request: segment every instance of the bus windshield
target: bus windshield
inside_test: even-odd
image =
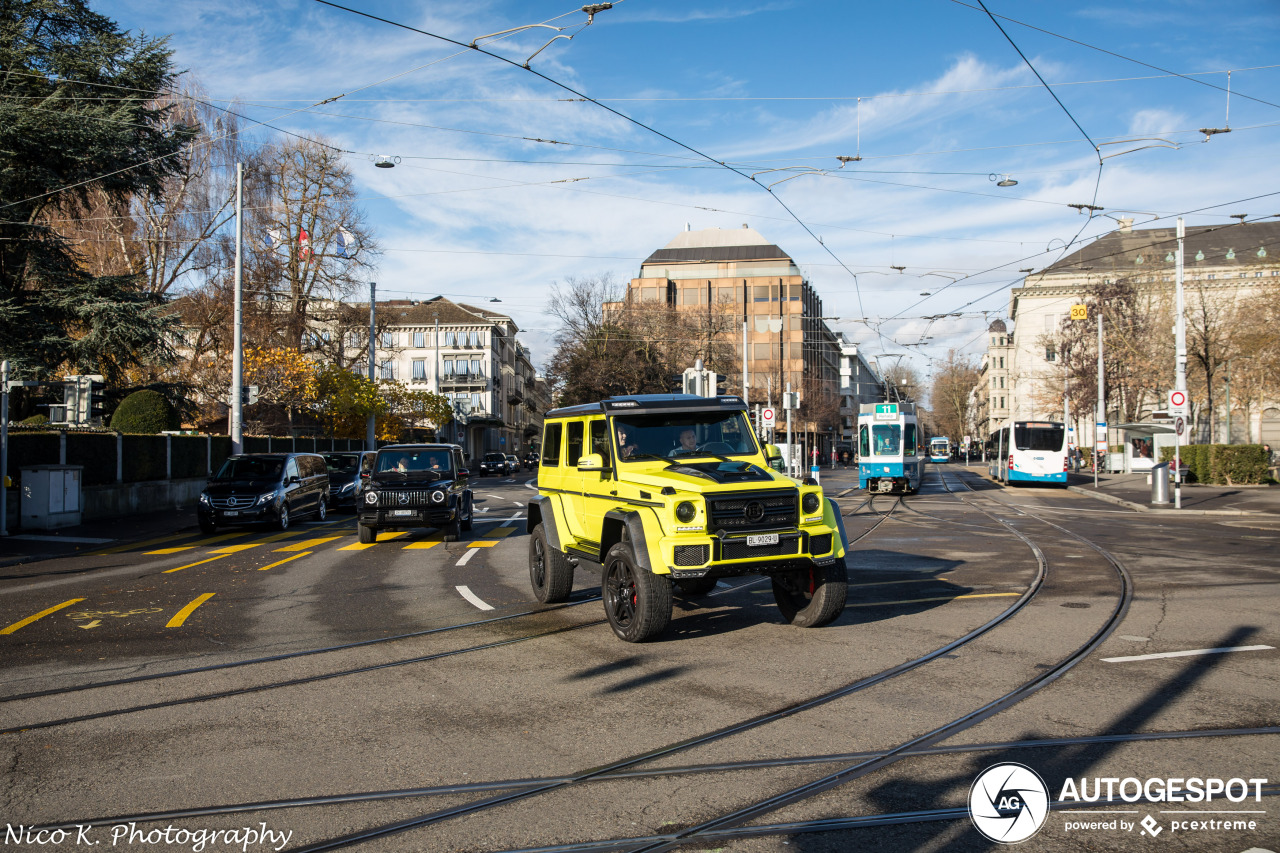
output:
[[[1017,423],[1014,428],[1014,443],[1017,450],[1030,451],[1059,451],[1063,449],[1065,434],[1065,430],[1063,424],[1049,423]]]

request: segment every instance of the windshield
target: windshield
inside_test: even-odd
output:
[[[326,464],[328,473],[333,474],[353,474],[357,471],[359,464],[359,454],[325,454],[324,457]]]
[[[279,478],[283,468],[283,458],[231,458],[226,460],[213,479],[218,480],[247,481],[275,480]]]
[[[493,462],[495,461],[500,462],[505,461],[505,456],[501,454],[494,453],[490,453],[485,455],[485,461]]]
[[[1017,450],[1038,451],[1060,451],[1064,448],[1065,430],[1062,424],[1053,423],[1033,424],[1015,424],[1014,433],[1014,440]]]
[[[727,456],[756,454],[760,452],[749,424],[741,411],[710,411],[676,414],[615,416],[612,420],[618,458],[623,461],[715,455]]]
[[[407,449],[380,452],[377,460],[376,475],[393,475],[416,476],[433,475],[439,477],[449,474],[451,470],[449,451],[441,449]]]
[[[897,456],[901,453],[902,433],[902,428],[900,424],[877,424],[872,426],[872,434],[874,454],[878,456]]]

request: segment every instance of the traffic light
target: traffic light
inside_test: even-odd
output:
[[[105,382],[91,379],[89,383],[89,419],[99,418],[105,415],[105,398],[106,386]]]
[[[259,398],[259,386],[253,385],[241,386],[241,397],[242,405],[251,405],[256,403]]]

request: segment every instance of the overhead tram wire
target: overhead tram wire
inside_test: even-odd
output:
[[[854,279],[855,289],[858,285],[857,276],[848,267],[812,230],[771,188],[758,182],[752,176],[725,162],[721,161],[587,95],[526,65],[522,65],[513,60],[482,48],[474,44],[467,45],[453,39],[372,14],[341,5],[330,0],[315,0],[315,2],[343,11],[473,50],[516,68],[526,71],[550,84],[593,104],[630,123],[635,125],[736,174],[764,190],[791,216],[792,220],[802,228]],[[864,314],[860,290],[858,294],[859,312]]]
[[[1224,87],[1183,74],[1084,42],[1069,37],[1004,15],[994,15],[978,0],[980,9],[993,19],[997,17],[1026,28],[1129,62],[1175,77],[1225,92],[1229,91]],[[1235,92],[1237,96],[1269,106],[1280,108],[1280,105],[1254,97]],[[955,4],[974,10],[979,9],[960,0],[950,0]]]

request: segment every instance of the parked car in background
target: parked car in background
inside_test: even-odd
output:
[[[330,486],[330,506],[334,508],[350,508],[354,510],[360,494],[372,471],[376,452],[372,451],[352,451],[350,452],[334,452],[322,454],[327,467]]]
[[[231,455],[209,481],[199,497],[197,509],[199,526],[204,533],[211,534],[225,526],[266,523],[285,531],[298,516],[314,514],[321,521],[325,520],[330,494],[329,478],[324,457],[313,453]]]
[[[508,474],[516,474],[521,470],[521,466],[518,457],[512,454],[507,454],[506,457],[508,464]]]

